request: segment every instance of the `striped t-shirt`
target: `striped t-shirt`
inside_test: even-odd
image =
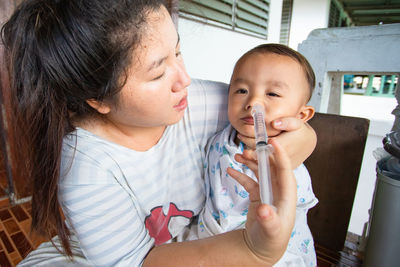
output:
[[[188,90],[188,107],[182,120],[176,124],[167,127],[163,135],[157,144],[146,152],[138,152],[108,141],[80,128],[65,138],[62,157],[62,172],[59,184],[59,198],[67,223],[79,241],[79,246],[87,259],[92,265],[115,266],[140,266],[151,247],[176,239],[181,239],[193,217],[199,214],[204,205],[205,197],[203,174],[204,156],[204,148],[208,138],[227,124],[227,84],[194,80]]]

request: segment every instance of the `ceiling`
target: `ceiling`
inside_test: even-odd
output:
[[[338,0],[342,5],[344,9],[351,18],[355,26],[376,25],[381,23],[385,24],[400,23],[400,0]]]

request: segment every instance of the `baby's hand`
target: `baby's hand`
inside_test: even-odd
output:
[[[261,204],[258,184],[246,175],[228,167],[228,174],[238,181],[250,194],[250,199],[249,212],[247,216],[246,228],[244,231],[244,236],[246,243],[251,251],[260,259],[269,264],[272,264],[279,260],[286,249],[290,235],[294,225],[296,202],[296,184],[288,156],[276,140],[271,140],[274,150],[271,160],[275,162],[271,168],[271,175],[274,198],[274,207],[265,204]],[[246,165],[258,176],[257,165],[256,161],[238,154],[234,157],[237,161]]]

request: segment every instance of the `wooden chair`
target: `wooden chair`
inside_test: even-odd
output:
[[[310,125],[315,129],[318,137],[318,142],[315,150],[311,156],[304,162],[311,176],[314,192],[320,202],[308,212],[308,222],[316,244],[333,251],[338,252],[342,250],[345,242],[360,170],[369,127],[369,120],[361,118],[343,116],[339,115],[316,113],[313,119],[309,121]]]

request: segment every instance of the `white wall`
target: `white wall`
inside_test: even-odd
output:
[[[293,9],[289,41],[289,46],[296,50],[301,42],[306,39],[309,33],[313,30],[319,28],[326,28],[328,25],[329,12],[330,0],[293,0]]]
[[[188,72],[191,77],[220,81],[228,83],[235,63],[240,56],[248,50],[262,43],[279,42],[280,27],[282,8],[282,0],[271,0],[270,5],[270,15],[268,31],[268,40],[255,37],[241,33],[234,32],[230,30],[208,25],[179,17],[178,30],[181,40],[181,48],[182,52]]]
[[[349,227],[349,231],[361,235],[364,225],[369,219],[369,211],[372,201],[376,178],[376,160],[373,155],[373,151],[377,148],[382,148],[382,140],[385,135],[390,132],[394,121],[394,117],[391,113],[398,103],[395,98],[352,95],[343,95],[341,105],[341,114],[349,116],[362,117],[370,119],[370,126],[362,163],[356,194],[354,201]]]

